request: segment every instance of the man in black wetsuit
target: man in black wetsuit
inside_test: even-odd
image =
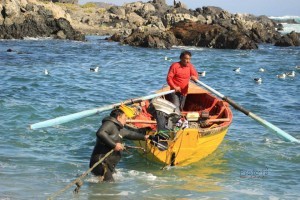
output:
[[[97,176],[99,176],[99,179],[105,181],[114,181],[112,174],[115,172],[115,168],[121,158],[121,152],[124,148],[122,144],[121,144],[123,139],[138,140],[146,140],[150,136],[140,133],[130,131],[124,128],[127,118],[124,112],[120,109],[116,109],[111,112],[110,116],[106,117],[102,121],[102,125],[98,130],[96,134],[97,137],[96,142],[90,161],[90,167],[91,167],[109,152],[113,149],[113,153],[107,157],[104,161],[92,170],[92,173]]]

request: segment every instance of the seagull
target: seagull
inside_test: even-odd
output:
[[[262,82],[262,78],[254,78],[254,80],[256,83],[261,84]]]
[[[240,67],[237,68],[232,71],[235,71],[237,73],[241,72],[240,71]]]
[[[202,77],[205,77],[206,73],[206,71],[201,71],[203,72],[198,72],[198,75]]]
[[[277,78],[281,79],[285,79],[286,78],[286,74],[284,72],[283,74],[277,75]]]
[[[98,72],[99,71],[99,67],[98,66],[95,68],[90,68],[90,71],[94,72]]]
[[[264,68],[260,68],[259,71],[261,72],[265,72],[265,69]]]
[[[50,75],[49,71],[46,69],[44,71],[45,76],[46,75]]]
[[[295,66],[295,69],[300,70],[300,66]]]
[[[295,77],[295,71],[291,71],[293,72],[289,72],[285,73],[285,75],[291,77]]]
[[[172,61],[172,59],[167,57],[168,56],[165,56],[165,60],[168,61]]]

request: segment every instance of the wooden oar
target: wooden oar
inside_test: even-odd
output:
[[[263,119],[251,112],[234,102],[233,100],[227,97],[215,90],[209,86],[198,80],[196,80],[197,83],[204,87],[211,92],[222,99],[227,102],[236,109],[241,112],[250,117],[258,122],[262,125],[270,129],[275,133],[286,140],[291,142],[295,142],[300,143],[300,141],[287,133],[281,129],[277,127],[269,122]]]
[[[48,127],[57,125],[61,124],[75,120],[93,115],[98,114],[98,113],[112,109],[117,106],[119,106],[122,104],[129,104],[146,100],[153,99],[153,98],[169,94],[175,92],[174,90],[170,90],[168,91],[162,92],[150,95],[137,98],[124,101],[124,102],[108,105],[93,109],[87,110],[72,114],[64,116],[59,117],[41,122],[30,125],[30,129],[36,130],[34,129],[36,129]]]

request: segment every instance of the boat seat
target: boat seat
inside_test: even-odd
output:
[[[218,99],[214,99],[213,103],[212,103],[210,107],[209,105],[209,107],[204,109],[204,111],[206,111],[210,112],[210,110],[212,110],[216,105],[219,101]]]
[[[211,110],[215,108],[215,106],[219,103],[217,102],[221,102],[221,103],[223,102],[217,99],[214,99],[210,106],[204,109],[190,110],[186,111],[182,111],[181,114],[182,116],[186,116],[188,113],[193,112],[198,112],[201,117],[202,115],[203,110],[205,112],[211,113],[210,112]]]
[[[225,106],[223,102],[224,101],[219,101],[217,102],[218,108],[216,109],[220,109],[215,113],[211,113],[210,111],[210,119],[217,119],[221,117],[225,110]],[[213,111],[213,110],[214,109],[210,110]]]

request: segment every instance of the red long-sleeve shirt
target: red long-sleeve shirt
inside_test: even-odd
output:
[[[188,91],[188,86],[191,76],[195,76],[198,80],[198,74],[194,66],[190,63],[189,63],[185,66],[181,65],[180,62],[175,62],[170,66],[169,71],[167,77],[167,82],[171,89],[174,89],[174,87],[179,86],[181,89],[181,94],[185,96],[187,95]]]

